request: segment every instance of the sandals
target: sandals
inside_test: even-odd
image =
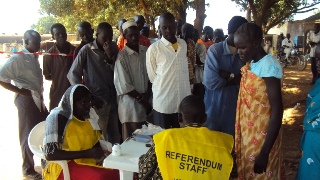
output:
[[[42,175],[37,172],[34,172],[36,173],[25,175],[25,176],[30,179],[37,180],[42,180]]]

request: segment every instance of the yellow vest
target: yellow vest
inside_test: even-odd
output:
[[[225,179],[229,179],[233,164],[231,153],[234,141],[232,136],[221,132],[212,131],[205,127],[196,128],[194,127],[184,127],[186,128],[172,129],[165,130],[153,136],[158,165],[161,173],[164,180],[213,180],[217,179],[221,180]]]

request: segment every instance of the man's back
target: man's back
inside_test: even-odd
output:
[[[183,128],[166,130],[154,135],[155,150],[160,171],[162,175],[163,179],[228,179],[232,168],[233,162],[231,155],[231,153],[233,146],[233,137],[227,134],[215,131],[212,131],[205,127],[187,127]]]

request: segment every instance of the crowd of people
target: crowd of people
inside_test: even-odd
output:
[[[0,85],[16,93],[15,103],[19,114],[19,135],[23,160],[22,173],[37,180],[43,177],[34,170],[33,155],[28,146],[27,137],[33,127],[40,122],[46,120],[46,131],[43,150],[47,161],[42,173],[45,179],[62,179],[63,175],[61,168],[57,164],[49,162],[56,160],[68,160],[71,179],[119,179],[119,171],[101,168],[101,161],[109,154],[100,147],[99,140],[104,139],[113,144],[122,142],[131,136],[133,132],[144,124],[151,122],[167,130],[153,136],[153,145],[147,153],[140,157],[138,179],[214,179],[218,177],[225,179],[233,178],[244,179],[286,179],[281,149],[282,133],[281,129],[283,110],[281,89],[282,69],[279,63],[271,54],[267,54],[262,47],[263,35],[261,27],[240,16],[235,16],[228,22],[228,36],[224,35],[222,30],[205,26],[201,34],[190,24],[177,20],[170,12],[164,12],[159,19],[158,41],[151,43],[148,38],[149,29],[143,16],[137,15],[132,20],[120,19],[118,25],[120,35],[114,43],[112,26],[106,22],[101,22],[95,31],[88,22],[80,22],[77,29],[82,42],[76,48],[67,41],[66,27],[59,23],[53,24],[51,28],[52,37],[56,42],[49,52],[54,53],[73,54],[73,56],[43,56],[43,71],[38,61],[38,55],[32,53],[39,51],[41,39],[40,34],[32,29],[24,33],[25,48],[21,51],[28,54],[12,56],[0,69]],[[51,82],[49,112],[44,104],[43,92],[43,77]],[[318,98],[319,91],[313,90],[310,97]],[[308,131],[304,137],[312,139],[315,135]],[[198,170],[193,170],[187,163],[191,163]],[[308,176],[299,172],[299,177]],[[303,169],[309,168],[304,164]],[[312,110],[311,117],[315,116]],[[303,147],[309,146],[306,142]]]

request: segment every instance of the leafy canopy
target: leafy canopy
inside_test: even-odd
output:
[[[260,25],[265,33],[267,33],[269,29],[277,25],[293,19],[293,15],[297,13],[303,13],[311,11],[315,9],[314,6],[320,3],[320,0],[314,0],[310,1],[306,0],[230,0],[237,4],[242,10],[247,12],[247,19],[255,21],[256,24]]]

